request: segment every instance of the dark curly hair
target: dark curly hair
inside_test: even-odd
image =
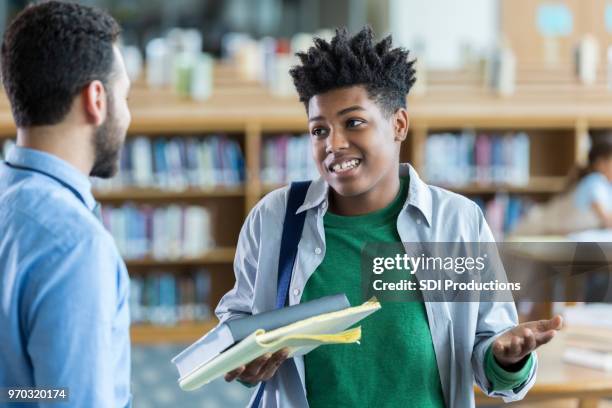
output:
[[[306,52],[296,54],[302,63],[289,71],[301,100],[308,109],[308,101],[315,95],[339,88],[363,85],[372,99],[376,101],[381,109],[388,114],[394,113],[397,109],[406,107],[406,97],[415,80],[414,60],[408,60],[409,51],[400,47],[392,48],[392,39],[389,35],[377,43],[373,42],[374,34],[371,27],[367,26],[351,38],[346,28],[337,29],[330,43],[320,38],[314,38],[314,45]]]
[[[2,80],[11,105],[15,122],[18,127],[50,125],[60,122],[68,112],[75,97],[90,81],[100,80],[107,86],[113,70],[114,57],[113,46],[120,32],[117,22],[105,12],[96,8],[63,1],[49,1],[26,7],[11,23],[5,33],[1,51],[2,63]]]

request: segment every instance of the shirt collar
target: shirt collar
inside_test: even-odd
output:
[[[432,201],[431,192],[428,185],[420,179],[415,169],[409,163],[401,163],[399,172],[400,176],[404,176],[409,175],[409,187],[407,200],[404,209],[410,206],[414,207],[420,211],[426,220],[429,226],[431,226],[432,212]],[[322,177],[320,177],[311,183],[309,188],[303,205],[299,207],[296,214],[318,206],[327,201],[328,193],[328,185]]]
[[[7,154],[6,161],[9,165],[25,168],[37,172],[42,173],[62,183],[72,191],[90,210],[94,209],[96,202],[91,191],[91,183],[89,179],[73,166],[67,162],[51,154],[38,150],[18,146],[14,146]]]

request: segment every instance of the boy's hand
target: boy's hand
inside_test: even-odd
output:
[[[495,340],[492,345],[492,350],[495,358],[502,367],[509,367],[519,362],[538,347],[549,342],[555,336],[556,332],[562,328],[563,324],[563,318],[558,315],[549,320],[543,320],[528,322],[518,325],[505,333]]]
[[[261,356],[247,364],[237,368],[225,374],[225,381],[230,382],[237,378],[241,381],[252,384],[256,384],[261,381],[265,381],[271,378],[275,373],[278,368],[287,358],[289,354],[289,351],[286,347],[272,354],[268,353]]]

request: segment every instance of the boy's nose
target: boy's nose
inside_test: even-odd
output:
[[[348,148],[349,142],[348,144],[348,139],[344,136],[342,132],[332,131],[327,139],[327,144],[326,149],[327,153],[331,153],[336,152],[340,150]]]

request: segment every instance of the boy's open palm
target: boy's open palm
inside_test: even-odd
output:
[[[492,344],[492,350],[496,360],[503,366],[510,366],[517,363],[523,359],[538,347],[549,342],[555,335],[557,331],[561,329],[563,324],[563,318],[558,315],[548,320],[533,321],[520,324],[498,337]]]

